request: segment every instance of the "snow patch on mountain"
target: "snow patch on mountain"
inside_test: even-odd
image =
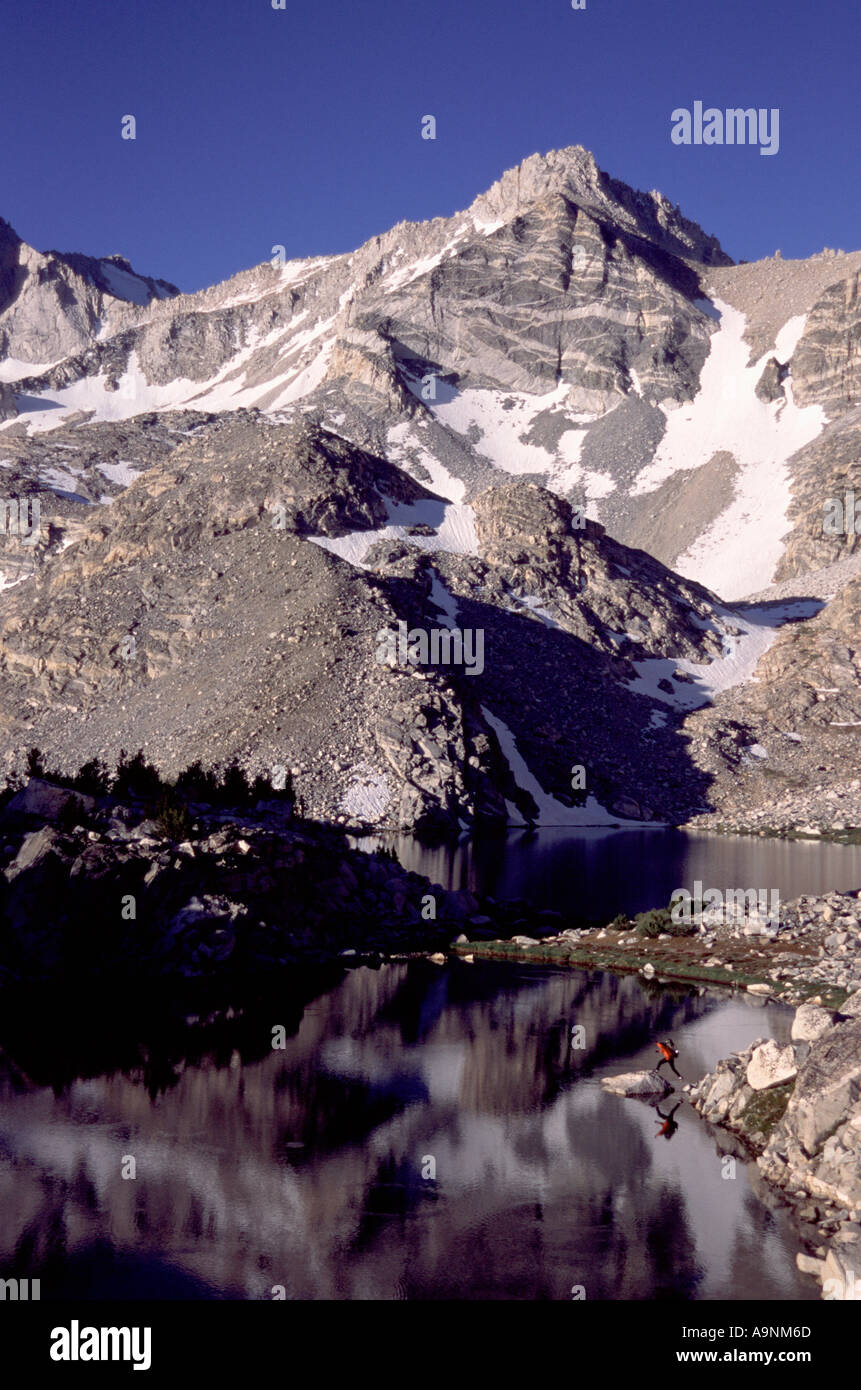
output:
[[[38,363],[26,362],[16,358],[8,357],[0,362],[0,382],[12,382],[25,377],[38,376],[56,366],[58,362],[44,363]]]
[[[112,482],[121,487],[128,487],[144,470],[135,466],[129,461],[119,460],[116,464],[102,463],[97,465],[98,469]]]
[[[410,284],[423,275],[428,273],[441,263],[443,259],[456,255],[458,244],[468,232],[469,226],[464,224],[444,246],[436,253],[407,264],[393,272],[382,282],[387,290],[396,290]]]
[[[340,537],[308,536],[311,541],[359,568],[366,568],[365,558],[373,545],[382,540],[403,542],[431,552],[437,551],[473,555],[478,553],[478,542],[475,530],[473,509],[469,505],[448,503],[432,499],[420,499],[412,503],[399,503],[386,498],[388,521],[383,527],[354,531]],[[420,525],[433,527],[434,535],[409,535],[409,529]]]
[[[142,278],[122,268],[110,260],[104,259],[99,262],[100,271],[112,295],[117,298],[144,307],[151,301],[152,294],[148,285]]]
[[[814,616],[824,605],[819,599],[791,600],[779,605],[769,604],[751,606],[742,613],[722,606],[715,610],[717,615],[741,630],[738,636],[723,632],[724,648],[722,656],[704,665],[687,659],[652,658],[632,663],[639,675],[628,683],[628,688],[680,710],[692,710],[710,703],[718,693],[752,679],[758,662],[774,641],[781,626],[788,621]],[[672,692],[659,687],[659,681],[670,682]],[[677,680],[675,674],[681,670],[691,680]]]
[[[465,483],[453,475],[421,441],[412,425],[408,421],[389,428],[387,435],[387,451],[390,461],[421,482],[421,469],[429,476],[431,489],[454,503],[461,503],[466,491]]]
[[[721,314],[715,302],[708,298],[701,297],[694,300],[694,305],[710,318],[719,323],[721,319]]]
[[[278,410],[308,394],[323,378],[334,341],[330,340],[306,356],[304,351],[326,334],[334,322],[333,316],[294,336],[284,352],[285,366],[277,375],[246,384],[254,357],[291,333],[294,324],[283,325],[262,336],[253,329],[246,343],[208,380],[198,382],[181,376],[162,385],[150,382],[140,366],[136,352],[131,352],[127,367],[112,390],[104,373],[81,378],[64,388],[44,391],[37,396],[18,395],[18,421],[25,421],[31,434],[47,432],[66,422],[70,415],[85,412],[97,420],[122,420],[151,411],[162,411],[186,407],[217,412],[252,406],[266,398],[271,410]],[[299,360],[289,365],[289,360],[299,354]]]
[[[391,797],[391,792],[387,776],[367,764],[358,764],[355,769],[353,781],[342,797],[340,803],[340,810],[356,820],[373,823],[383,818]]]
[[[518,595],[512,593],[510,596],[514,603],[509,606],[509,611],[518,611],[518,607],[524,608],[542,620],[545,626],[560,631],[565,631],[548,610],[540,597],[533,595]]]
[[[513,733],[503,721],[493,716],[486,706],[481,705],[482,714],[496,735],[502,752],[508,763],[518,787],[531,795],[538,809],[536,824],[540,827],[569,827],[636,825],[637,829],[644,829],[643,822],[626,820],[609,812],[590,793],[584,806],[569,807],[544,791],[520,753]],[[510,824],[523,827],[526,823],[515,805],[511,801],[506,801]]]
[[[807,314],[800,314],[789,319],[776,336],[774,354],[780,364],[788,364],[806,328]]]
[[[132,352],[127,370],[119,380],[117,390],[109,390],[105,374],[83,377],[64,388],[43,391],[38,397],[20,395],[16,398],[19,412],[18,421],[27,423],[30,434],[45,433],[65,423],[69,417],[83,412],[101,420],[122,420],[147,411],[165,410],[183,405],[206,389],[206,383],[194,382],[187,378],[178,378],[164,385],[151,384],[138,365],[136,353]]]
[[[436,381],[436,399],[425,401],[421,394],[422,380],[404,375],[412,394],[423,401],[436,422],[465,442],[476,455],[511,476],[539,475],[551,491],[567,495],[575,486],[583,489],[589,502],[609,496],[618,486],[610,473],[585,469],[580,462],[582,447],[595,417],[565,410],[569,386],[564,382],[543,395],[481,388],[458,390],[447,381]],[[540,419],[558,416],[568,425],[552,448],[530,439]],[[389,433],[389,441],[397,445],[408,437],[410,426],[399,426]],[[442,466],[423,449],[421,461],[431,476]],[[436,491],[444,491],[449,476],[444,468],[445,479],[434,483]],[[397,459],[401,467],[409,466]]]
[[[292,379],[270,404],[268,409],[279,410],[309,394],[321,383],[325,376],[334,347],[334,339],[321,348],[312,361],[291,373]],[[258,389],[257,394],[258,398],[271,390],[271,383],[267,383],[262,392]]]
[[[500,219],[486,222],[473,215],[472,224],[475,231],[487,237],[505,225],[504,219]]]
[[[287,261],[282,264],[280,278],[275,284],[262,287],[258,284],[253,284],[245,291],[218,302],[214,307],[218,309],[231,308],[247,303],[254,302],[273,294],[278,294],[288,285],[297,285],[308,279],[322,268],[339,259],[339,256],[321,256]]]
[[[456,630],[458,617],[458,605],[457,600],[447,587],[437,572],[433,570],[430,596],[430,601],[437,608],[439,615],[439,621],[450,630]]]
[[[503,471],[513,475],[551,473],[556,465],[555,456],[543,447],[525,442],[523,437],[539,413],[562,405],[569,389],[561,382],[557,388],[543,396],[472,388],[459,392],[449,387],[446,398],[427,403],[435,418],[447,428],[469,440],[477,452]]]
[[[784,385],[786,399],[768,403],[758,399],[755,389],[771,351],[749,366],[749,348],[744,339],[746,315],[717,299],[721,327],[711,338],[710,352],[701,372],[699,393],[691,403],[666,410],[668,427],[652,461],[640,472],[632,491],[634,496],[650,493],[679,471],[702,467],[720,450],[732,453],[738,464],[734,500],[676,562],[677,572],[720,592],[727,598],[739,598],[767,587],[783,552],[783,539],[790,528],[787,513],[791,498],[788,458],[820,433],[827,420],[821,406],[797,407],[788,378]],[[791,356],[804,328],[805,316],[796,316],[778,334],[775,355]]]

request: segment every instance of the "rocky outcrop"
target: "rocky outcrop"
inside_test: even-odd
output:
[[[481,572],[486,585],[512,600],[540,607],[553,623],[619,657],[672,656],[705,664],[723,653],[723,635],[714,623],[715,597],[701,586],[683,580],[647,554],[624,547],[607,535],[603,527],[575,513],[568,501],[533,483],[513,482],[489,489],[475,499],[474,510],[479,556],[491,570]],[[457,562],[447,561],[447,570],[457,582]]]
[[[177,288],[165,281],[138,275],[125,258],[115,255],[99,259],[74,253],[38,252],[21,240],[7,222],[0,219],[0,358],[14,358],[23,363],[50,364],[89,345],[102,329],[117,321],[113,312],[122,303],[144,304],[177,294]]]
[[[784,368],[773,355],[765,365],[755,389],[757,397],[767,404],[784,397],[783,382],[786,373]]]
[[[775,1138],[775,1148],[779,1147],[782,1138],[789,1142],[797,1142],[806,1157],[812,1159],[821,1154],[826,1141],[857,1114],[861,1113],[861,1019],[851,1018],[844,1022],[838,1022],[811,1045],[811,1051],[799,1074],[781,1134]],[[852,1188],[851,1205],[861,1207],[861,1168],[846,1188]]]
[[[827,289],[808,314],[803,335],[792,357],[793,392],[799,404],[817,403],[824,407],[830,417],[861,403],[861,272],[856,271],[845,278],[838,280]]]
[[[753,680],[720,695],[713,707],[689,714],[685,722],[694,762],[713,776],[710,795],[717,812],[697,819],[697,823],[806,832],[812,826],[813,833],[838,832],[861,826],[861,780],[857,777],[861,732],[861,653],[850,637],[861,621],[861,578],[847,581],[837,596],[809,620],[785,625],[759,662]]]
[[[821,1279],[825,1298],[836,1299],[859,1296],[848,1274],[861,1252],[861,1085],[861,994],[860,990],[848,999],[842,1012],[830,1015],[805,1005],[798,1010],[793,1028],[794,1041],[781,1050],[776,1043],[756,1043],[744,1052],[720,1062],[715,1071],[687,1090],[692,1103],[708,1121],[730,1127],[756,1151],[759,1171],[791,1204],[810,1253],[799,1254],[799,1267]]]
[[[202,807],[188,838],[177,845],[136,807],[101,798],[97,801],[33,781],[0,816],[0,986],[58,983],[68,974],[103,977],[112,989],[133,970],[136,978],[161,977],[176,984],[218,976],[235,983],[298,961],[310,966],[348,955],[426,951],[448,945],[464,929],[480,933],[493,921],[496,931],[516,921],[522,908],[497,909],[465,892],[451,891],[401,867],[387,856],[350,849],[342,835],[328,828],[262,812],[214,813]]]
[[[841,413],[823,434],[795,455],[793,461],[793,497],[788,514],[792,525],[775,577],[779,581],[803,575],[857,558],[861,525],[856,526],[855,497],[861,502],[861,466],[858,461],[861,441],[861,405],[856,404]]]

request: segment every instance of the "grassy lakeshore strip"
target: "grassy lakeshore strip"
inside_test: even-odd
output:
[[[747,990],[750,985],[768,987],[768,996],[756,989],[757,996],[793,1004],[817,999],[827,1008],[838,1008],[847,996],[847,991],[839,988],[824,989],[821,982],[810,980],[776,981],[767,976],[768,961],[754,962],[750,948],[742,942],[734,960],[727,962],[734,967],[705,965],[705,960],[715,953],[703,948],[695,939],[678,938],[668,942],[644,941],[642,946],[621,946],[612,941],[560,942],[554,939],[527,946],[503,940],[458,943],[450,948],[457,956],[472,956],[477,960],[503,960],[586,969],[599,969],[619,974],[642,974],[647,964],[652,966],[655,974],[643,976],[654,981],[712,985]],[[721,954],[728,954],[724,945]]]

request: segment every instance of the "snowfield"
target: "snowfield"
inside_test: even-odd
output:
[[[791,318],[777,336],[775,348],[748,366],[749,349],[744,340],[746,315],[717,299],[713,303],[720,316],[720,329],[711,338],[710,354],[702,369],[699,392],[692,402],[667,411],[667,429],[652,461],[641,471],[632,490],[634,496],[650,493],[679,471],[699,468],[720,451],[731,452],[739,466],[734,500],[673,566],[685,577],[700,582],[730,600],[768,588],[782,553],[784,538],[790,528],[787,513],[791,498],[788,459],[821,432],[827,420],[821,406],[799,407],[793,401],[790,378],[785,381],[786,401],[762,402],[754,391],[768,359],[773,355],[783,364],[788,362],[803,332],[806,316]]]
[[[473,510],[470,506],[446,503],[429,499],[420,499],[414,503],[398,503],[386,498],[389,519],[386,525],[376,529],[353,531],[341,537],[308,536],[309,540],[359,568],[365,568],[364,559],[371,547],[380,540],[399,541],[430,551],[445,551],[458,554],[477,554],[477,546]],[[407,529],[421,524],[435,528],[432,536],[410,536]]]
[[[102,260],[99,264],[103,276],[112,295],[121,300],[133,303],[141,307],[146,306],[152,297],[148,286],[140,277],[123,269],[110,260]],[[156,297],[161,298],[166,296],[160,293]]]
[[[639,676],[628,684],[628,688],[680,710],[692,710],[712,702],[714,695],[751,679],[758,662],[774,641],[781,626],[789,620],[812,617],[825,605],[818,600],[801,599],[783,603],[752,606],[742,612],[726,608],[718,609],[719,615],[741,630],[739,637],[724,633],[724,654],[710,663],[698,664],[687,659],[651,658],[633,663]],[[672,694],[658,687],[660,680],[669,681],[673,688]],[[679,681],[673,677],[678,670],[693,678],[689,681]]]
[[[662,404],[666,430],[653,456],[632,482],[631,497],[647,496],[673,476],[705,466],[718,452],[730,453],[736,464],[733,499],[674,564],[678,572],[711,588],[730,601],[765,590],[771,582],[789,529],[790,457],[819,435],[827,421],[821,406],[797,407],[789,377],[784,381],[785,398],[767,404],[756,396],[756,387],[771,351],[749,364],[745,314],[718,299],[698,302],[717,321],[695,399],[685,405]],[[423,401],[419,379],[409,379],[406,384],[427,409],[426,417],[395,423],[386,432],[389,459],[453,504],[448,512],[425,517],[419,509],[392,513],[385,528],[327,542],[329,549],[358,565],[375,538],[402,539],[421,545],[423,539],[407,537],[405,528],[426,520],[438,533],[426,548],[476,553],[471,509],[463,505],[467,486],[434,453],[435,425],[443,428],[483,462],[507,477],[535,476],[560,495],[582,488],[589,516],[601,517],[600,502],[617,491],[612,473],[581,464],[583,446],[597,418],[567,409],[568,384],[563,381],[542,395],[464,386],[464,390],[438,379],[435,400]],[[115,391],[102,375],[80,379],[65,388],[17,398],[19,417],[31,434],[47,432],[82,413],[99,420],[122,420],[144,412],[189,408],[218,411],[257,406],[274,418],[303,400],[325,381],[335,346],[339,316],[351,297],[347,290],[336,313],[299,326],[307,310],[263,336],[253,333],[207,382],[180,378],[159,386],[148,381],[133,352]],[[406,284],[455,251],[467,228],[463,225],[438,255],[402,266],[389,274],[389,288]],[[806,315],[795,315],[777,333],[773,353],[783,365],[788,364],[804,330]],[[298,282],[317,273],[327,258],[285,264],[281,282]],[[144,282],[104,262],[105,271],[129,298]],[[8,361],[0,364],[0,380],[44,370],[40,365]],[[642,383],[633,371],[634,394],[642,396]],[[268,349],[267,368],[262,370],[256,358]]]

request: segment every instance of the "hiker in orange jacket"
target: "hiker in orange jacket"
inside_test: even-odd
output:
[[[673,1073],[680,1079],[683,1079],[674,1064],[674,1060],[679,1054],[672,1040],[673,1039],[669,1039],[665,1042],[658,1041],[656,1045],[657,1049],[661,1054],[661,1060],[657,1065],[656,1070],[658,1073],[663,1065],[668,1064]]]

